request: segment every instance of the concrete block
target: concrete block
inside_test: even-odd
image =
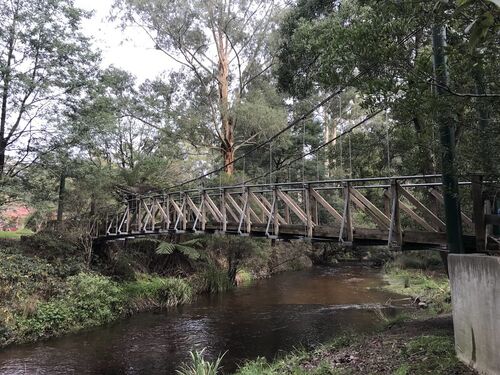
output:
[[[448,260],[452,296],[455,345],[458,358],[467,364],[471,365],[481,374],[496,375],[500,374],[500,258],[490,256],[475,254],[466,255],[450,254]]]

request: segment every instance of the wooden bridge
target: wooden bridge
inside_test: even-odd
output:
[[[381,177],[373,178],[279,183],[272,184],[225,186],[165,193],[165,194],[128,197],[117,211],[100,220],[95,221],[92,227],[93,239],[108,241],[151,235],[188,232],[230,234],[245,236],[257,236],[275,239],[308,239],[316,241],[336,241],[349,245],[385,245],[398,249],[420,249],[435,248],[446,249],[446,231],[444,219],[441,175]],[[464,231],[464,244],[467,249],[499,249],[499,240],[491,234],[491,226],[500,224],[499,217],[488,214],[491,190],[479,175],[472,180],[459,182],[463,206],[462,220]],[[468,195],[471,199],[462,199]]]

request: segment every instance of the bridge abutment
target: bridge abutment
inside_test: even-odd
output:
[[[463,255],[459,254],[449,254],[448,261],[452,296],[455,345],[458,358],[467,364],[472,366],[482,374],[500,374],[500,357],[499,353],[500,343],[500,258],[496,257],[476,254]]]

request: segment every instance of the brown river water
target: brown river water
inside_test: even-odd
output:
[[[225,373],[233,372],[243,361],[261,356],[269,359],[297,347],[315,345],[332,339],[346,332],[366,332],[374,329],[379,322],[377,307],[400,297],[378,289],[384,283],[378,271],[359,266],[344,266],[333,268],[314,267],[303,271],[284,273],[220,295],[201,296],[194,303],[166,311],[139,314],[111,325],[81,333],[31,344],[7,348],[0,352],[0,375],[103,374],[107,375],[136,374],[173,374],[182,362],[188,359],[189,350],[205,348],[209,359],[226,352],[223,362]],[[384,308],[385,313],[390,316],[396,313],[396,308]]]

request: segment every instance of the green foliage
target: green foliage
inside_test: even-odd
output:
[[[56,231],[43,231],[29,237],[25,237],[22,244],[25,249],[31,253],[50,260],[58,258],[67,258],[79,255],[80,251],[75,240],[71,238],[63,230]]]
[[[117,318],[122,313],[124,297],[118,284],[103,276],[82,273],[68,278],[68,288],[64,296],[40,303],[35,311],[30,315],[26,316],[18,315],[16,321],[16,326],[22,341],[48,337],[108,323]]]
[[[176,278],[162,278],[157,276],[145,275],[140,275],[137,281],[123,284],[123,291],[127,301],[127,307],[133,311],[139,311],[148,308],[161,308],[173,306],[186,303],[191,301],[193,294],[191,286],[184,280]]]
[[[195,238],[181,243],[161,242],[157,248],[156,253],[160,255],[171,255],[175,250],[183,254],[190,259],[194,261],[199,260],[202,255],[198,249],[202,246],[202,239]]]
[[[200,351],[191,351],[190,354],[191,359],[190,363],[186,363],[181,365],[180,369],[175,372],[179,375],[217,375],[221,369],[221,362],[224,356],[224,354],[220,356],[213,362],[205,360],[204,356],[205,348]]]

